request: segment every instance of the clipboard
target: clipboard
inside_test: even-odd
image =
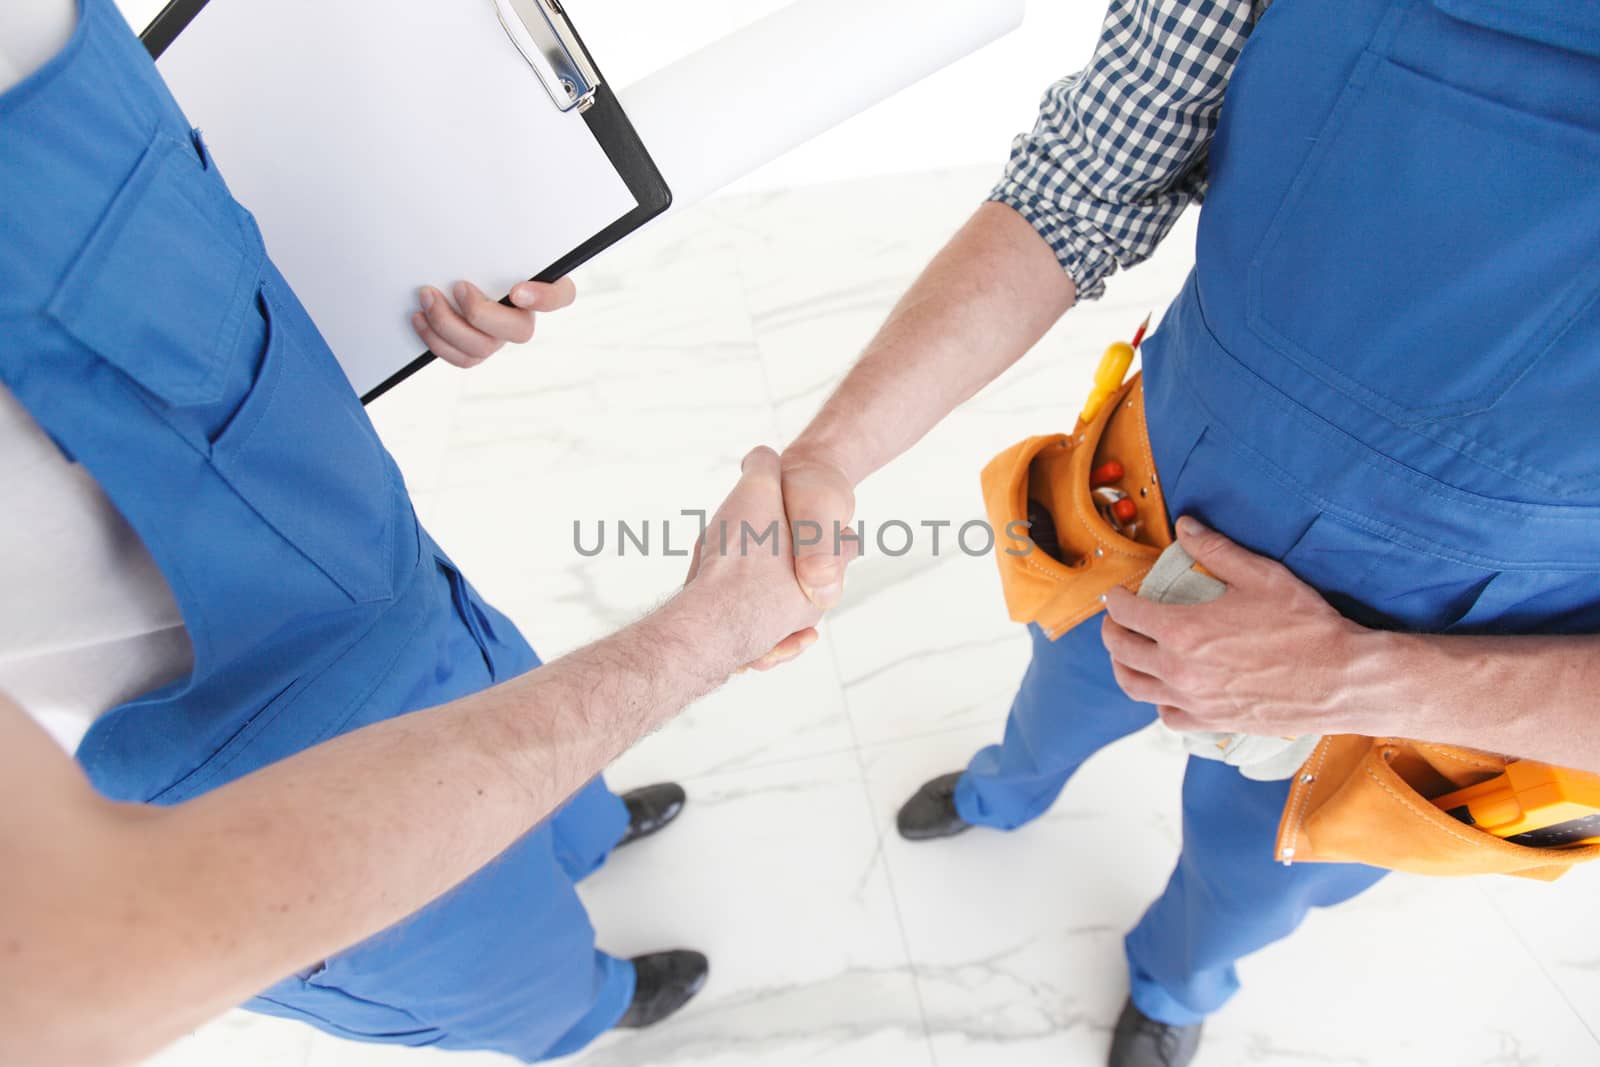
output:
[[[666,211],[672,203],[671,191],[600,70],[558,0],[439,0],[452,18],[481,18],[498,24],[495,39],[504,50],[514,49],[527,70],[526,99],[506,104],[507,108],[536,107],[579,116],[634,204],[621,215],[581,235],[565,249],[546,253],[548,265],[526,277],[546,283],[561,278]],[[157,64],[204,11],[245,10],[241,0],[172,0],[141,34],[141,40]],[[411,349],[393,353],[391,372],[378,377],[371,357],[364,356],[360,374],[354,373],[335,338],[329,339],[364,403],[372,402],[436,358],[431,352],[416,353],[415,335]],[[230,183],[238,182],[225,155],[219,161]],[[179,84],[171,86],[181,105],[193,111]],[[568,205],[558,201],[545,205],[551,213],[563,212]],[[386,348],[376,365],[387,371],[390,357]],[[366,9],[376,17],[383,17],[384,9],[373,2]],[[270,251],[273,244],[273,229],[265,226]],[[503,68],[507,61],[497,52],[492,58]],[[301,283],[291,274],[288,281],[301,291]],[[415,285],[429,281],[428,276],[410,279]],[[303,32],[318,33],[314,24]],[[464,276],[474,280],[470,266]],[[312,308],[320,327],[324,321]]]

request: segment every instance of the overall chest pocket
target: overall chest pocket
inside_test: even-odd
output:
[[[1502,3],[1440,0],[1401,6],[1359,62],[1265,235],[1247,277],[1250,326],[1269,345],[1336,389],[1403,426],[1422,427],[1490,412],[1513,387],[1547,363],[1580,356],[1562,351],[1563,338],[1600,291],[1600,109],[1592,98],[1573,107],[1569,87],[1589,84],[1600,68],[1589,58],[1542,42],[1518,22],[1517,7]],[[1489,417],[1452,426],[1453,446],[1493,448],[1503,429]],[[1450,7],[1487,11],[1503,25],[1465,22],[1444,13]]]
[[[53,296],[48,310],[72,335],[162,403],[177,409],[206,408],[227,402],[231,372],[236,379],[242,363],[259,359],[260,329],[249,330],[265,261],[264,248],[248,217],[237,211],[197,146],[157,133],[113,200]]]
[[[263,523],[325,575],[336,603],[373,601],[391,596],[398,479],[349,385],[315,330],[297,328],[298,317],[278,313],[291,294],[279,292],[253,220],[231,198],[200,146],[157,133],[50,300],[49,311],[66,331],[136,385],[146,404],[199,452],[245,506],[226,528]]]
[[[319,337],[298,331],[283,304],[293,297],[269,279],[259,293],[259,308],[268,325],[268,342],[251,388],[225,429],[211,444],[212,465],[269,525],[310,559],[355,602],[389,599],[393,592],[397,517],[404,510],[400,481],[348,382]]]

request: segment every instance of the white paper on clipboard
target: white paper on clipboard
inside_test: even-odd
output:
[[[236,198],[255,214],[273,258],[330,344],[358,394],[364,395],[412,361],[425,348],[409,326],[418,287],[469,279],[496,298],[634,209],[636,201],[577,111],[560,113],[503,29],[491,3],[423,0],[211,0],[161,56],[157,66],[209,147]]]

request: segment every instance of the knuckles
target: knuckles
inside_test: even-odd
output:
[[[1181,658],[1163,657],[1163,673],[1170,685],[1177,689],[1186,691],[1195,687],[1200,678],[1201,671],[1191,662]]]
[[[1185,653],[1192,651],[1198,643],[1199,629],[1195,624],[1183,616],[1179,615],[1170,619],[1160,636],[1160,643],[1180,652]]]

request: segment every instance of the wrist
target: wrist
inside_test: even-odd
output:
[[[815,423],[809,427],[784,450],[781,457],[782,468],[786,471],[806,467],[826,468],[839,472],[853,489],[873,469],[864,457],[860,442],[847,432],[818,427]]]
[[[1434,705],[1425,683],[1419,693],[1416,681],[1432,676],[1423,659],[1427,652],[1426,640],[1422,635],[1354,627],[1349,639],[1349,678],[1342,695],[1341,719],[1349,732],[1373,736],[1397,736],[1426,740],[1434,735],[1430,715]]]
[[[740,668],[767,650],[754,648],[752,620],[744,618],[743,600],[732,591],[723,589],[715,574],[705,574],[692,581],[669,600],[650,617],[650,622],[670,640],[682,645],[682,653],[711,686],[719,685]]]

